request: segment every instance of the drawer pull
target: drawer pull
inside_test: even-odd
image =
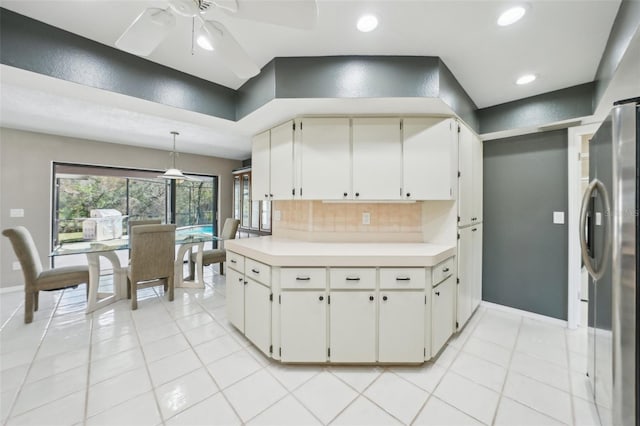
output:
[[[358,277],[346,277],[346,280],[349,281],[358,281],[361,279]]]
[[[383,301],[387,301],[388,299],[388,297],[387,296],[383,296]]]
[[[410,281],[410,277],[396,277],[396,281]]]
[[[447,267],[448,268],[443,268],[442,272],[444,273],[449,272],[449,268]]]
[[[307,276],[305,277],[296,277],[296,280],[299,281],[309,281],[310,279],[311,278]]]
[[[245,280],[244,283],[244,285],[247,285],[248,283],[249,282]]]
[[[344,192],[343,195],[345,197],[348,195],[347,192]]]
[[[242,282],[243,280],[243,278],[239,278],[239,282]]]
[[[322,301],[324,300],[324,297],[323,296],[319,296],[319,300]]]
[[[369,300],[372,301],[374,300],[374,296],[369,296]]]
[[[477,228],[473,228],[472,231],[473,232],[477,231]]]
[[[438,292],[437,290],[435,293],[436,296],[439,296],[440,294],[439,290]]]
[[[258,274],[261,272],[257,269],[251,269],[251,273],[252,272],[256,274]]]
[[[235,259],[231,259],[230,262],[234,264],[238,263],[237,262]]]

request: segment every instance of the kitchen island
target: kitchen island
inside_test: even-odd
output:
[[[455,247],[425,243],[334,243],[291,240],[269,237],[225,241],[227,260],[227,312],[229,321],[266,355],[287,363],[422,363],[438,353],[455,329]]]

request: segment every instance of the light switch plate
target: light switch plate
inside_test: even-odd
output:
[[[24,217],[24,209],[10,209],[10,217]]]
[[[595,219],[595,225],[598,226],[602,226],[602,213],[600,212],[596,212]]]
[[[565,213],[562,211],[554,211],[553,214],[553,223],[556,224],[564,224],[565,222]]]
[[[370,213],[366,212],[365,211],[362,215],[362,224],[365,225],[370,225]]]

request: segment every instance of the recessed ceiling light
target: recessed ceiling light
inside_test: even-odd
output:
[[[525,74],[527,75],[523,75],[516,80],[516,84],[521,85],[529,84],[535,80],[536,80],[537,76],[533,74]]]
[[[524,16],[526,12],[526,8],[523,6],[517,6],[509,9],[502,13],[497,20],[497,24],[500,26],[507,26],[513,24],[519,20]]]
[[[368,32],[372,31],[376,28],[378,24],[378,20],[376,16],[372,15],[365,15],[358,19],[357,26],[358,30],[362,32]]]

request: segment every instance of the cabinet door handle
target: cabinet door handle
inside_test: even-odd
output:
[[[273,198],[273,194],[269,194],[270,198]]]
[[[308,277],[296,277],[296,280],[299,281],[309,281],[310,279],[310,277],[306,276]]]
[[[387,296],[383,296],[383,301],[387,301],[388,299],[388,297]]]
[[[396,281],[410,281],[410,277],[396,277]]]
[[[256,274],[258,274],[261,272],[257,269],[251,269],[251,273],[252,272]]]
[[[358,277],[346,277],[346,280],[349,281],[358,281],[361,279]]]
[[[268,194],[264,194],[264,197],[267,198],[268,198]]]
[[[346,192],[344,192],[343,195],[345,197],[347,197],[348,193]]]
[[[242,282],[243,280],[243,278],[239,278],[239,282]]]
[[[448,272],[449,270],[449,268],[445,268],[441,271],[444,273]]]
[[[439,290],[438,292],[437,290],[435,293],[436,296],[439,296],[440,294]]]
[[[374,296],[369,296],[369,300],[372,301],[374,300]]]
[[[324,300],[324,297],[323,296],[319,296],[319,300],[322,301]]]
[[[473,228],[472,231],[473,232],[477,231],[477,228]]]
[[[407,193],[406,196],[409,197],[411,196],[411,193]]]
[[[359,192],[356,192],[355,195],[357,197],[359,197],[360,193],[359,195]]]
[[[249,282],[245,280],[244,283],[244,285],[247,285],[248,283]]]
[[[236,263],[238,262],[234,259],[231,259],[230,262],[235,264]]]

